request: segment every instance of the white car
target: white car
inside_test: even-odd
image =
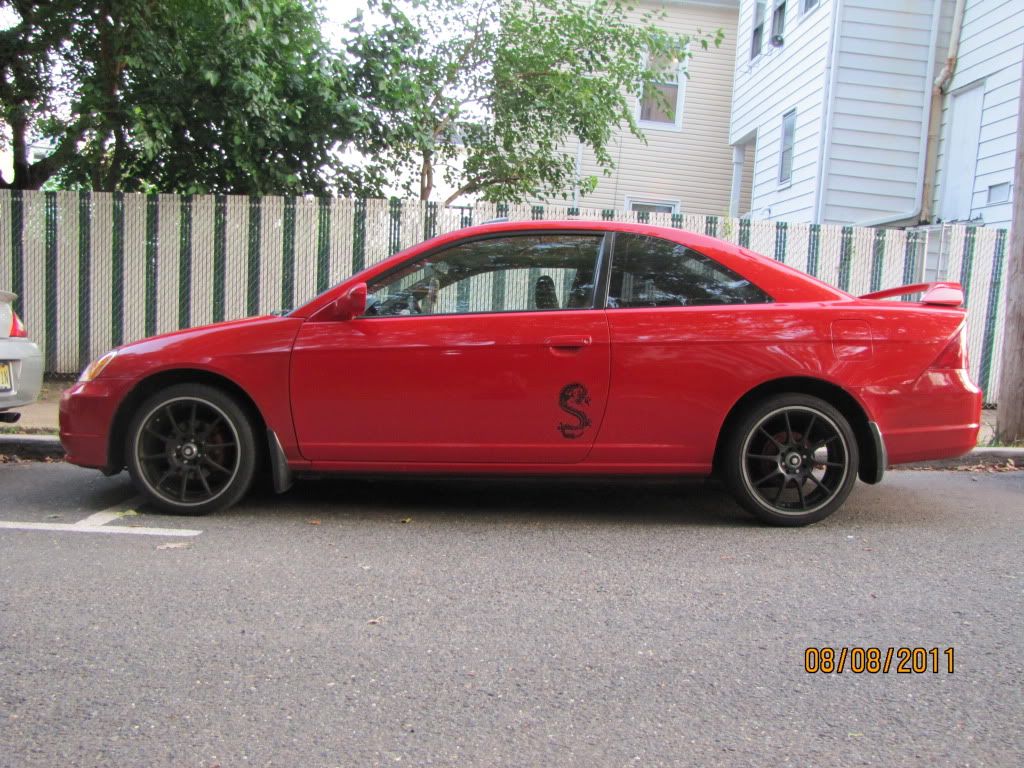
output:
[[[39,395],[42,382],[43,362],[39,347],[28,339],[25,327],[13,309],[12,303],[17,296],[12,293],[0,289],[0,423],[14,423],[20,418],[20,414],[10,410],[33,403]]]

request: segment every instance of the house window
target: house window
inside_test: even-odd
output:
[[[626,206],[627,210],[640,213],[645,213],[674,214],[678,212],[679,206],[678,201],[672,201],[645,199],[626,198]]]
[[[764,33],[765,15],[766,4],[765,0],[756,0],[755,4],[753,30],[752,37],[750,58],[752,60],[761,54]]]
[[[819,4],[819,0],[802,0],[802,12],[806,14],[816,8]]]
[[[991,205],[994,204],[1009,202],[1010,198],[1011,186],[1009,182],[999,183],[1001,184],[989,185],[987,193],[987,204]]]
[[[648,63],[650,67],[657,73],[655,82],[645,86],[639,102],[639,120],[651,126],[672,127],[681,127],[685,84],[682,78],[681,67],[677,61],[657,60]]]
[[[796,110],[792,110],[783,115],[779,171],[779,183],[783,184],[791,182],[792,173],[795,137]]]
[[[781,2],[777,2],[774,9],[772,21],[772,30],[771,45],[778,47],[782,45],[785,26],[786,1]]]

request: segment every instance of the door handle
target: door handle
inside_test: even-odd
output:
[[[545,344],[553,349],[564,350],[577,350],[590,345],[592,342],[592,336],[572,335],[558,336],[551,337],[545,340]]]

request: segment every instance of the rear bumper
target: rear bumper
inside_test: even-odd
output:
[[[0,393],[0,411],[19,407],[30,404],[36,400],[41,389],[43,374],[43,358],[37,345],[24,339],[0,339],[0,362],[10,362],[13,388],[9,391]]]
[[[115,471],[121,467],[110,467],[109,447],[110,430],[119,405],[132,384],[129,380],[100,379],[89,382],[78,382],[63,393],[59,406],[60,440],[66,452],[66,461],[81,466]]]
[[[907,391],[882,394],[878,393],[864,394],[864,398],[876,416],[884,441],[889,465],[961,456],[975,448],[981,424],[982,392],[971,381],[965,371],[928,371]]]

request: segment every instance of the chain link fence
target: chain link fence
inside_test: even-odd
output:
[[[1001,290],[1007,237],[1006,230],[955,226],[914,230],[874,229],[677,214],[664,214],[553,206],[488,204],[446,208],[417,200],[357,200],[336,198],[157,195],[77,192],[0,191],[0,286],[18,293],[16,308],[45,354],[48,373],[72,374],[112,347],[158,333],[296,307],[349,275],[425,239],[501,216],[513,220],[569,219],[641,222],[705,233],[752,249],[856,294],[912,283],[924,278],[956,280],[964,284],[972,374],[989,396],[998,376],[998,355],[1003,331]]]

